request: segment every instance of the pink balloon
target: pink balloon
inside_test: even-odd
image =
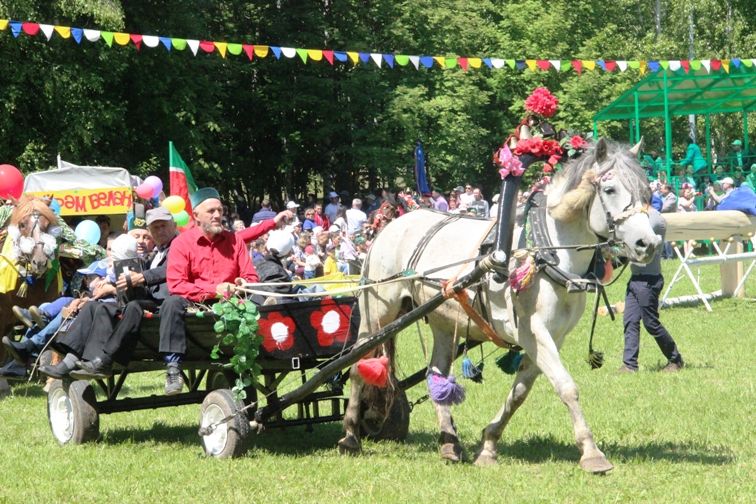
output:
[[[135,191],[140,198],[144,199],[148,199],[152,198],[153,193],[154,189],[145,183],[143,183],[136,187]]]
[[[152,188],[152,192],[151,197],[157,197],[163,188],[163,183],[158,177],[154,176],[149,176],[144,180],[143,184],[148,186]]]
[[[12,197],[17,199],[20,198],[23,192],[24,178],[22,173],[14,166],[7,164],[2,164],[0,167],[0,198],[4,199],[7,198]]]

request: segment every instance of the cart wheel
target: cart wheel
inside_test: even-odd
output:
[[[236,377],[234,372],[226,370],[214,370],[209,370],[207,374],[206,383],[206,391],[212,391],[220,389],[230,389],[234,386]]]
[[[66,387],[61,380],[55,380],[50,386],[48,394],[48,417],[51,430],[53,435],[60,444],[80,444],[90,441],[95,441],[99,436],[99,417],[96,408],[96,401],[94,391],[88,381],[81,380],[72,382]]]
[[[380,397],[378,394],[372,395],[370,404],[364,403],[360,409],[361,413],[360,424],[362,435],[372,440],[385,440],[402,441],[406,439],[408,433],[410,417],[410,406],[405,391],[400,389],[393,392],[393,402],[386,416],[385,405],[387,400],[391,399],[392,395],[387,391],[381,391]]]
[[[238,410],[244,406],[242,402],[235,399],[232,392],[228,389],[218,389],[210,392],[205,398],[201,406],[200,419],[200,427],[205,428],[220,421],[229,416],[234,416],[231,420],[217,425],[210,434],[201,436],[204,450],[207,455],[219,458],[235,458],[243,455],[247,449],[247,439],[249,432],[249,424],[246,415]]]

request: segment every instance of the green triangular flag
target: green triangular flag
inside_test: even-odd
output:
[[[747,58],[741,60],[742,65],[747,68],[751,68],[753,66],[753,62],[751,59],[747,59]]]
[[[408,64],[409,60],[409,56],[407,55],[395,55],[395,60],[399,66],[405,66]]]
[[[669,68],[669,61],[667,60],[660,60],[659,63],[662,68],[666,70]]]
[[[636,70],[640,68],[640,62],[637,60],[629,60],[628,63],[629,68],[636,69]]]
[[[445,58],[445,67],[448,68],[453,68],[457,66],[457,58],[451,58],[447,57],[449,58]]]
[[[298,48],[297,47],[296,52],[305,64],[307,61],[308,55],[306,49]]]
[[[228,52],[233,55],[240,55],[242,51],[242,44],[234,43],[228,43],[227,48]]]
[[[563,73],[572,69],[571,63],[571,60],[561,60],[561,63],[560,68]]]
[[[102,31],[100,35],[101,35],[102,40],[103,39],[106,43],[110,48],[112,46],[113,38],[113,32]]]
[[[505,59],[506,64],[512,69],[516,68],[515,67],[515,60],[511,59],[507,59],[506,61]]]
[[[172,38],[171,40],[173,48],[180,51],[185,49],[187,45],[187,43],[185,39],[177,38]]]
[[[694,71],[700,70],[700,69],[702,65],[700,60],[690,60],[690,65],[691,69],[696,70]]]

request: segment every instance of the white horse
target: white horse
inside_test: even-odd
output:
[[[522,348],[525,353],[506,402],[482,433],[482,446],[474,462],[479,465],[493,464],[496,459],[496,444],[513,413],[524,402],[539,372],[546,376],[570,412],[577,444],[581,452],[580,467],[589,472],[604,473],[613,467],[596,445],[578,401],[578,388],[558,356],[566,334],[574,328],[584,311],[586,292],[571,293],[539,268],[530,287],[515,294],[507,282],[497,283],[490,272],[483,280],[478,297],[492,327],[501,338]],[[600,140],[595,146],[556,175],[548,188],[545,224],[554,246],[600,243],[611,236],[625,249],[621,254],[638,263],[649,263],[661,241],[653,231],[645,210],[650,197],[647,180],[636,159],[638,146],[631,149]],[[449,215],[419,209],[395,220],[378,235],[365,262],[363,274],[369,280],[377,281],[398,275],[409,267],[420,272],[458,263],[434,272],[434,278],[456,278],[468,273],[473,267],[471,262],[459,265],[460,261],[478,256],[480,245],[492,227],[494,221],[465,217],[440,225]],[[363,291],[359,299],[361,318],[359,337],[366,338],[402,314],[409,304],[419,305],[438,292],[438,287],[416,279],[382,285]],[[469,321],[458,302],[450,299],[427,317],[434,339],[429,368],[435,368],[445,376],[450,372],[455,348],[455,333],[465,333]],[[351,371],[351,394],[344,420],[345,436],[338,442],[341,453],[356,453],[361,449],[359,437],[360,400],[365,385],[354,365]],[[461,460],[461,449],[449,406],[434,403],[440,426],[441,457],[453,461]],[[560,270],[577,275],[586,275],[593,256],[593,249],[562,248],[556,251]],[[486,341],[486,335],[474,324],[469,324],[469,338]],[[425,232],[435,226],[433,237],[427,238]],[[514,244],[520,235],[516,228]]]

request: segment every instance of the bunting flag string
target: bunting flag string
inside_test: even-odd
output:
[[[5,19],[0,19],[0,32],[9,30],[13,38],[42,36],[49,42],[56,35],[62,39],[71,39],[80,46],[85,39],[88,43],[104,42],[108,47],[133,45],[138,50],[163,48],[168,52],[190,50],[195,57],[200,53],[215,54],[225,59],[229,56],[246,56],[249,61],[266,58],[272,54],[274,59],[300,59],[302,64],[325,63],[331,66],[340,63],[394,69],[411,65],[415,70],[428,69],[453,69],[458,67],[464,72],[486,68],[496,70],[505,69],[534,72],[564,72],[573,71],[579,75],[595,73],[621,73],[632,70],[642,74],[666,70],[690,72],[704,69],[707,73],[716,72],[731,73],[734,69],[751,68],[756,64],[756,58],[704,59],[685,59],[677,60],[655,59],[642,60],[590,59],[573,58],[567,59],[505,59],[493,57],[470,56],[412,55],[392,53],[299,48],[243,43],[235,43],[116,32]]]

